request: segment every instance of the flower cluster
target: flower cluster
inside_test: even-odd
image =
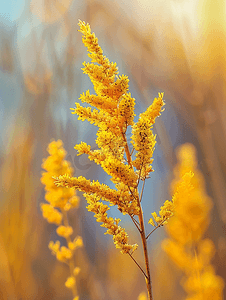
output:
[[[74,190],[66,189],[65,187],[57,188],[52,177],[67,173],[67,174],[72,175],[73,170],[69,162],[65,160],[66,152],[63,147],[62,140],[52,141],[49,145],[47,150],[50,154],[46,160],[45,158],[41,167],[47,171],[42,173],[41,181],[45,186],[46,193],[45,198],[48,203],[42,203],[41,208],[44,218],[50,223],[58,225],[56,231],[58,235],[66,239],[67,243],[67,247],[61,246],[59,241],[49,243],[49,248],[59,261],[63,262],[69,265],[71,273],[65,284],[69,288],[73,290],[74,300],[78,300],[76,284],[76,276],[78,273],[78,267],[74,267],[74,255],[76,249],[83,246],[82,238],[78,236],[72,241],[70,236],[74,233],[72,227],[68,225],[67,213],[70,209],[78,207],[79,203],[79,199]]]
[[[204,299],[222,299],[222,293],[224,285],[223,279],[215,274],[214,268],[210,263],[215,251],[214,243],[209,239],[203,239],[203,235],[208,227],[210,219],[210,212],[212,205],[211,199],[207,195],[205,189],[203,176],[197,168],[197,163],[195,149],[193,145],[189,144],[183,144],[180,148],[177,154],[179,162],[174,171],[175,177],[172,183],[173,200],[175,204],[175,209],[174,216],[170,221],[166,227],[168,233],[170,238],[163,241],[162,246],[175,263],[185,274],[181,282],[183,287],[187,293],[187,300]]]
[[[109,188],[107,185],[101,184],[97,181],[92,182],[81,176],[77,178],[67,174],[62,176],[55,177],[55,184],[62,187],[64,186],[77,189],[83,192],[88,204],[88,210],[94,212],[97,221],[104,223],[100,226],[107,228],[107,233],[113,235],[113,240],[117,248],[120,248],[122,253],[131,253],[137,248],[137,244],[133,245],[128,244],[128,235],[125,229],[118,225],[121,219],[108,218],[106,211],[110,209],[108,205],[100,201],[107,201],[111,205],[117,205],[118,209],[124,214],[128,214],[132,219],[135,215],[141,218],[141,209],[138,188],[139,180],[145,180],[151,171],[153,171],[151,165],[155,142],[155,137],[151,130],[156,118],[161,114],[163,103],[163,92],[159,95],[145,112],[140,115],[137,123],[134,123],[134,114],[135,100],[128,91],[129,87],[129,79],[126,75],[118,76],[118,70],[116,63],[112,63],[105,57],[96,37],[91,31],[89,24],[79,21],[80,31],[83,35],[83,42],[89,52],[88,56],[92,59],[92,63],[88,63],[84,62],[83,72],[89,76],[93,84],[96,95],[90,94],[89,90],[81,95],[80,100],[96,108],[92,110],[91,107],[84,107],[75,102],[76,108],[72,108],[73,114],[77,114],[79,119],[83,121],[86,120],[98,127],[96,143],[99,148],[98,150],[91,150],[90,146],[83,142],[75,146],[78,155],[87,154],[89,159],[100,165],[107,174],[111,176],[111,181],[115,184],[116,190]],[[132,155],[129,150],[126,134],[128,126],[132,126],[132,144],[136,152],[134,161]]]
[[[159,93],[159,97],[154,99],[153,104],[143,113],[141,113],[138,122],[132,126],[132,143],[137,153],[135,154],[136,158],[132,163],[134,167],[136,167],[138,174],[142,181],[148,178],[149,173],[153,171],[151,164],[153,161],[152,157],[154,150],[154,148],[156,141],[151,129],[152,126],[155,122],[155,118],[159,116],[162,110],[162,106],[164,105],[163,98],[163,93]]]
[[[94,217],[96,218],[97,222],[101,222],[104,223],[100,226],[107,228],[108,229],[106,233],[106,234],[110,234],[113,235],[114,244],[115,244],[117,248],[121,249],[121,253],[125,253],[132,252],[139,246],[137,244],[133,245],[129,245],[128,242],[128,236],[126,232],[124,231],[126,230],[117,224],[121,221],[118,217],[118,219],[113,219],[112,217],[108,217],[106,211],[110,209],[108,205],[104,205],[101,201],[100,203],[100,197],[99,197],[95,195],[84,194],[89,205],[87,207],[88,211],[91,211],[95,213]]]
[[[154,222],[153,219],[152,218],[150,218],[148,223],[152,225],[153,226],[157,227],[162,226],[168,223],[168,219],[172,216],[173,216],[174,210],[174,202],[172,201],[166,200],[163,206],[161,206],[160,211],[159,213],[160,217],[156,215],[158,214],[155,212],[152,213],[153,218],[154,218]],[[156,224],[154,223],[155,220]]]
[[[101,199],[110,202],[110,205],[117,205],[119,210],[124,214],[128,214],[132,217],[141,214],[138,190],[137,188],[139,179],[144,180],[152,170],[151,165],[155,142],[155,138],[151,130],[157,116],[159,116],[164,104],[163,99],[163,93],[159,94],[159,98],[154,100],[153,104],[148,108],[146,112],[140,115],[139,120],[135,125],[134,120],[135,112],[134,114],[135,100],[128,91],[129,87],[129,79],[126,75],[117,76],[118,70],[116,63],[112,63],[105,57],[96,37],[91,31],[89,24],[79,21],[80,30],[83,34],[83,42],[89,52],[88,56],[92,59],[92,63],[88,63],[84,62],[83,72],[89,76],[93,84],[96,95],[91,95],[89,91],[81,95],[80,100],[97,108],[92,111],[91,107],[84,107],[77,103],[72,113],[77,114],[79,119],[83,121],[86,120],[98,127],[96,143],[100,149],[92,151],[90,146],[83,142],[74,147],[78,151],[78,155],[84,154],[88,154],[88,158],[101,166],[106,173],[111,176],[111,180],[115,183],[117,190],[111,189],[107,186],[96,181],[91,182],[83,177],[76,178],[65,175],[54,179],[57,186],[64,186],[77,189],[83,191],[89,205],[88,209],[94,212],[98,222],[102,222],[104,227],[108,229],[107,233],[113,235],[113,240],[117,248],[120,248],[122,253],[132,253],[137,247],[137,245],[128,245],[128,236],[124,228],[118,225],[120,219],[108,218],[106,212],[109,208],[107,204],[101,203]],[[134,147],[136,151],[136,158],[132,162],[132,155],[130,152],[126,137],[126,131],[128,126],[132,126],[132,138]]]

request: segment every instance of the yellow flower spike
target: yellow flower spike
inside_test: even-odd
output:
[[[113,102],[108,98],[110,97],[104,96],[90,95],[89,89],[87,92],[86,90],[86,94],[81,94],[80,98],[81,102],[85,102],[100,109],[108,111],[109,110],[116,109],[117,107],[117,103]]]
[[[148,178],[149,173],[153,171],[151,164],[153,161],[152,156],[154,151],[154,147],[156,142],[155,137],[152,132],[151,128],[155,121],[156,117],[158,117],[162,111],[162,107],[164,104],[163,97],[163,93],[159,93],[159,98],[155,98],[154,102],[149,107],[145,112],[140,114],[139,119],[137,123],[133,124],[132,129],[132,143],[137,153],[135,154],[136,158],[132,163],[133,165],[139,172],[141,180]]]
[[[86,144],[87,143],[82,142],[79,144],[75,145],[74,150],[75,148],[78,152],[77,156],[84,154],[89,154],[91,149],[91,146]]]
[[[181,283],[187,295],[186,299],[222,299],[224,284],[223,279],[215,274],[215,271],[211,264],[211,259],[213,258],[215,251],[214,243],[208,239],[203,239],[204,233],[208,227],[210,218],[209,214],[212,206],[210,198],[206,194],[203,174],[197,169],[196,148],[192,145],[187,143],[179,147],[177,152],[178,162],[174,170],[175,178],[171,183],[173,194],[172,201],[175,205],[174,210],[174,216],[165,228],[171,238],[162,242],[162,246],[169,256],[174,262],[184,273],[182,278]]]
[[[133,120],[135,115],[134,113],[135,99],[131,97],[131,95],[132,94],[128,93],[122,96],[118,106],[118,112],[120,124],[122,127],[125,122],[128,125],[132,125],[134,124]]]
[[[101,184],[97,181],[90,182],[92,181],[86,179],[85,177],[81,176],[77,178],[75,177],[70,177],[67,175],[63,175],[56,178],[55,179],[55,184],[58,186],[64,186],[70,188],[74,188],[79,190],[88,194],[94,194],[102,198],[102,200],[108,201],[112,204],[114,205],[118,205],[119,208],[125,212],[129,209],[126,205],[123,204],[121,197],[122,196],[120,192],[109,188],[106,184]],[[131,201],[135,198],[131,195],[126,194],[124,193],[125,197],[132,198],[128,201]],[[137,212],[137,208],[135,205],[134,207]],[[135,212],[134,212],[135,215],[137,213]],[[132,211],[130,212],[133,213]]]
[[[106,205],[103,205],[103,203],[99,202],[100,198],[93,195],[90,195],[84,194],[89,205],[87,209],[95,213],[94,217],[96,217],[98,222],[102,222],[104,223],[100,226],[107,228],[108,229],[105,234],[109,234],[113,235],[113,240],[116,246],[116,248],[120,248],[122,253],[129,253],[134,251],[137,247],[137,245],[130,245],[126,242],[128,242],[128,236],[124,228],[120,227],[118,224],[120,221],[120,219],[114,219],[110,217],[108,217],[106,211],[110,208]]]
[[[112,129],[112,127],[110,127],[111,124],[109,122],[108,126],[109,126],[109,130],[106,130],[105,126],[100,126],[99,131],[98,129],[96,143],[97,144],[99,148],[101,148],[103,153],[105,154],[106,153],[105,157],[107,157],[111,154],[116,159],[123,160],[124,142],[121,136],[120,135],[120,130],[115,128],[116,129]]]
[[[153,125],[155,123],[155,119],[162,114],[160,113],[164,111],[165,110],[161,108],[165,105],[165,104],[163,100],[164,93],[159,93],[159,97],[154,99],[153,103],[149,106],[145,112],[140,115],[144,118],[147,118],[151,125]]]
[[[117,103],[121,96],[127,92],[129,88],[129,83],[128,85],[129,80],[127,76],[123,75],[118,77],[114,84],[110,85],[107,87],[102,87],[101,85],[97,85],[96,90],[94,85],[94,88],[97,94],[105,97],[106,96],[109,98],[113,99]]]
[[[124,164],[120,161],[116,159],[112,156],[111,158],[110,154],[101,164],[102,168],[106,171],[105,172],[113,177],[113,182],[117,182],[115,183],[121,182],[128,186],[135,187],[137,186],[137,177],[132,168],[130,168],[130,166]]]
[[[83,121],[88,120],[90,123],[96,125],[94,126],[98,126],[102,121],[103,123],[104,117],[104,113],[99,111],[95,109],[92,112],[90,107],[84,107],[79,104],[80,103],[74,103],[76,104],[76,108],[72,108],[71,110],[74,110],[73,114],[78,114],[78,120],[82,120]]]
[[[55,255],[58,260],[69,265],[71,275],[66,282],[66,286],[72,289],[73,296],[78,299],[77,292],[76,283],[73,279],[73,270],[75,269],[74,262],[74,250],[79,247],[74,245],[71,240],[71,236],[73,233],[72,227],[68,225],[67,213],[70,209],[79,205],[79,198],[76,194],[75,190],[66,189],[65,187],[56,187],[53,177],[63,174],[72,175],[73,170],[69,162],[65,160],[66,152],[63,147],[63,142],[59,140],[57,141],[52,141],[48,147],[49,157],[43,161],[42,167],[47,171],[42,174],[41,180],[45,187],[46,192],[45,199],[51,204],[40,204],[44,219],[45,217],[49,223],[54,223],[59,225],[56,230],[57,234],[65,238],[67,243],[68,248],[64,246],[60,247],[60,242],[57,240],[55,244],[52,240],[49,244],[49,248],[54,256]],[[78,240],[82,240],[79,236]]]

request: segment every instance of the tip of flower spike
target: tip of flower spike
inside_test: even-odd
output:
[[[60,177],[52,176],[52,177],[54,180],[54,184],[58,187],[63,186],[68,187],[66,180],[70,178],[71,177],[67,174],[63,175],[58,176]]]

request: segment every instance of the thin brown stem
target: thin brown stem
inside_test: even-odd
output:
[[[146,241],[148,239],[151,234],[165,222],[165,220],[161,221],[150,233],[146,236]]]
[[[148,292],[148,298],[149,300],[153,300],[152,293],[151,281],[149,263],[148,254],[146,237],[145,236],[145,230],[143,217],[143,213],[140,201],[141,197],[139,200],[138,198],[138,205],[140,209],[140,212],[138,216],[139,218],[140,228],[139,232],[140,232],[143,248],[144,255],[145,261],[146,275],[143,271],[142,273],[145,274],[146,284]],[[125,151],[127,158],[128,164],[132,167],[131,155],[130,154],[128,145],[126,137],[122,130],[121,131],[123,139],[125,142]],[[139,178],[140,180],[140,176],[139,174]],[[139,185],[139,181],[138,179],[138,183]]]
[[[145,236],[145,230],[144,226],[143,213],[142,208],[139,201],[140,209],[139,219],[141,231],[141,237],[143,248],[144,256],[145,260],[146,274],[147,274],[146,279],[146,284],[148,292],[148,298],[149,300],[153,300],[152,293],[151,278],[150,274],[149,261],[148,257],[147,242]]]
[[[139,222],[134,218],[134,215],[133,217],[134,221],[136,222],[138,226],[140,226]]]
[[[139,232],[141,232],[140,228],[138,226],[139,223],[132,217],[134,216],[130,216],[133,222],[137,228]]]
[[[144,275],[146,279],[147,277],[147,276],[144,271],[138,263],[133,257],[132,254],[128,253],[129,255],[135,263],[139,268]]]
[[[126,137],[122,130],[121,128],[121,130],[122,136],[125,143],[125,151],[128,163],[128,166],[129,164],[132,168],[132,164],[131,157],[127,141]]]
[[[140,202],[141,202],[144,188],[145,183],[145,179],[143,182],[142,189],[140,196]]]

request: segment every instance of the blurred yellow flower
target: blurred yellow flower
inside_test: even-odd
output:
[[[43,215],[43,217],[46,218],[49,223],[53,223],[59,225],[61,224],[63,216],[62,217],[62,213],[61,213],[51,205],[49,204],[43,204],[42,202],[41,207],[41,208]]]
[[[174,192],[173,200],[175,204],[175,209],[174,216],[167,225],[166,229],[170,237],[162,242],[162,247],[174,262],[184,273],[181,283],[187,294],[186,300],[211,299],[223,300],[222,295],[224,284],[223,279],[215,274],[215,271],[211,264],[211,260],[215,252],[215,247],[213,243],[210,239],[202,239],[210,221],[210,211],[212,207],[212,203],[205,190],[204,177],[197,168],[196,151],[193,145],[189,144],[183,144],[177,152],[179,162],[174,170],[175,178],[172,182],[171,190]]]
[[[64,246],[60,247],[60,242],[58,241],[49,243],[49,248],[59,261],[69,264],[71,275],[65,283],[66,287],[72,289],[73,295],[77,299],[77,290],[74,277],[73,270],[75,270],[74,261],[74,257],[75,250],[83,245],[82,238],[78,235],[72,243],[71,236],[73,233],[73,228],[68,223],[67,213],[70,209],[78,207],[79,203],[79,199],[75,190],[70,190],[63,187],[57,188],[54,182],[53,176],[58,176],[65,173],[72,175],[73,170],[69,162],[65,160],[66,152],[63,147],[62,140],[52,141],[48,147],[49,157],[43,160],[42,167],[48,172],[43,172],[41,179],[41,181],[45,186],[46,194],[45,199],[51,204],[40,204],[44,219],[45,217],[49,223],[54,223],[58,226],[56,230],[57,234],[65,238],[67,243],[68,248]]]

